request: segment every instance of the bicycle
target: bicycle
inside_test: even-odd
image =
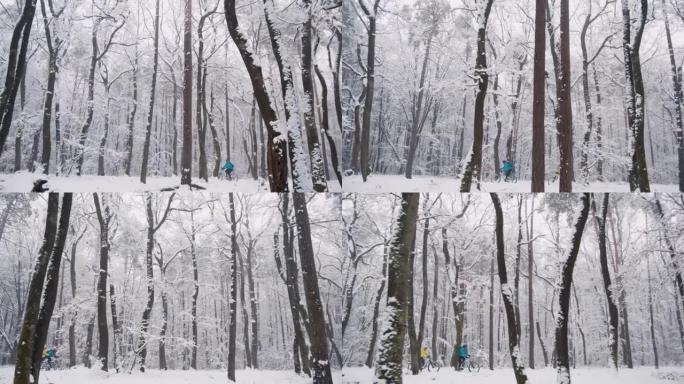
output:
[[[421,368],[421,371],[425,369],[427,369],[429,373],[430,372],[430,368],[436,368],[438,373],[439,371],[443,365],[441,361],[437,360],[438,361],[434,361],[428,357],[429,358],[425,358],[423,364]]]
[[[473,360],[469,355],[459,366],[459,371],[464,370],[462,369],[467,368],[469,372],[479,372],[480,370],[480,366],[478,362]]]
[[[221,179],[229,181],[233,181],[237,182],[239,177],[238,176],[237,172],[233,172],[229,178],[228,174],[224,171],[222,177],[220,177]]]

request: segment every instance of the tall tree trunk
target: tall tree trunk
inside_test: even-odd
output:
[[[138,56],[137,45],[136,47],[136,54],[134,64],[132,70],[132,106],[128,116],[128,129],[126,145],[126,151],[127,155],[125,166],[125,174],[130,177],[131,174],[131,170],[134,142],[134,134],[135,120],[138,104],[138,84],[137,80],[138,64]],[[175,107],[176,85],[174,79],[174,113],[175,111]],[[175,112],[174,114],[174,124],[175,122]],[[172,70],[172,76],[175,76]]]
[[[81,126],[79,136],[78,146],[76,149],[76,156],[77,174],[79,177],[82,173],[84,158],[85,145],[87,140],[89,130],[93,121],[94,101],[95,72],[98,61],[99,49],[97,35],[100,23],[100,19],[93,19],[93,25],[91,35],[91,44],[92,50],[88,75],[88,86],[86,106],[86,116],[84,121]]]
[[[36,335],[38,334],[38,321],[40,313],[41,298],[49,260],[52,253],[56,237],[59,206],[59,195],[55,193],[49,193],[48,200],[46,222],[42,244],[34,267],[26,301],[26,307],[24,311],[24,317],[16,349],[16,359],[14,379],[14,384],[29,384],[31,375],[34,371],[33,366],[34,360]],[[42,357],[42,345],[40,352]]]
[[[237,323],[237,234],[237,225],[235,215],[235,206],[233,193],[229,193],[230,224],[231,228],[230,243],[231,241],[231,256],[229,302],[229,321],[228,330],[229,334],[228,351],[228,356],[227,373],[229,381],[235,382],[236,341]]]
[[[561,274],[561,282],[559,294],[559,308],[556,320],[556,335],[555,348],[557,361],[558,383],[570,384],[571,380],[570,371],[570,365],[568,339],[568,322],[571,290],[573,277],[573,271],[579,250],[584,229],[588,215],[590,203],[590,195],[586,193],[582,197],[582,209],[575,225],[575,230],[572,239],[572,245],[569,254],[562,267]]]
[[[112,343],[113,345],[113,366],[117,373],[119,372],[119,351],[121,340],[122,331],[121,330],[121,326],[119,322],[117,309],[116,302],[115,289],[114,284],[110,282],[109,288],[110,296],[110,307],[112,319],[113,337]]]
[[[648,256],[646,257],[647,265],[648,294],[649,320],[649,324],[652,344],[654,360],[654,365],[657,370],[659,367],[659,358],[656,340],[654,324],[653,300],[651,279],[650,266],[650,260]]]
[[[374,383],[382,383],[386,382],[400,384],[402,383],[402,359],[406,330],[408,288],[405,283],[409,276],[409,260],[415,238],[416,225],[420,194],[403,193],[401,205],[394,236],[389,248],[387,269],[387,317],[383,324],[383,329],[377,357],[376,368]]]
[[[303,117],[307,135],[307,140],[311,165],[311,173],[314,191],[319,192],[325,192],[327,189],[327,184],[325,176],[323,158],[324,154],[321,149],[315,118],[314,81],[312,73],[313,65],[312,32],[313,34],[312,19],[312,7],[311,0],[303,0],[305,16],[306,19],[301,30],[301,43],[302,55],[301,72],[305,102]]]
[[[304,332],[301,325],[305,323],[305,319],[301,319],[300,312],[301,303],[300,302],[297,265],[294,256],[293,244],[294,240],[291,235],[291,226],[289,216],[289,194],[282,194],[280,211],[281,215],[283,234],[283,248],[285,260],[285,272],[283,272],[278,250],[279,246],[276,245],[274,254],[279,273],[287,288],[293,326],[294,339],[293,343],[295,366],[295,372],[299,373],[298,368],[310,377],[310,363],[307,357],[309,354],[309,348],[305,340]],[[277,238],[273,239],[277,244]],[[299,359],[300,354],[303,358]],[[301,362],[301,366],[297,365]]]
[[[190,246],[193,274],[193,290],[191,307],[192,329],[192,343],[191,364],[191,368],[196,370],[197,368],[198,332],[197,309],[197,301],[199,292],[198,269],[196,247],[196,242],[194,218],[194,213],[190,212],[191,222]]]
[[[569,4],[569,0],[561,0],[560,29],[560,68],[559,99],[557,100],[559,112],[559,139],[560,161],[560,169],[559,192],[572,192],[572,184],[574,176],[573,135],[571,88],[571,64],[569,18],[570,16]]]
[[[267,158],[269,174],[269,185],[272,192],[288,192],[287,176],[288,170],[287,160],[286,141],[280,138],[281,133],[275,130],[274,124],[279,120],[272,106],[271,99],[266,91],[262,69],[254,60],[248,48],[246,39],[240,30],[236,10],[236,0],[225,0],[225,14],[229,32],[238,49],[250,77],[255,97],[268,132],[268,139],[269,147],[267,153]]]
[[[675,131],[675,136],[677,141],[678,161],[678,169],[679,191],[684,193],[684,123],[682,117],[682,104],[684,101],[684,94],[682,90],[681,68],[678,69],[673,46],[672,37],[669,24],[668,11],[668,6],[664,0],[662,0],[662,8],[665,27],[668,50],[672,75],[672,79],[674,94],[674,102],[675,106],[674,114],[676,126]]]
[[[361,134],[360,141],[361,147],[360,151],[361,171],[363,181],[366,182],[370,171],[369,163],[370,153],[370,137],[372,109],[374,96],[375,72],[375,54],[376,24],[377,12],[380,1],[374,0],[372,12],[366,7],[365,2],[359,2],[363,11],[368,19],[367,59],[365,67],[366,79],[365,91],[366,95],[364,103]]]
[[[496,246],[498,272],[501,288],[502,297],[506,313],[509,345],[509,351],[515,377],[518,384],[523,384],[528,382],[528,380],[525,369],[520,360],[520,343],[517,332],[518,326],[513,303],[513,293],[508,283],[506,267],[504,240],[504,228],[503,215],[500,201],[497,194],[491,193],[491,197],[495,210],[496,219],[495,222]]]
[[[4,147],[10,130],[16,97],[26,69],[27,52],[30,39],[30,34],[36,7],[36,0],[25,0],[21,16],[18,21],[13,31],[10,43],[5,82],[3,91],[0,95],[0,157],[3,153]]]
[[[473,181],[475,181],[479,191],[482,163],[482,149],[484,130],[484,107],[489,79],[487,71],[486,42],[486,32],[488,20],[494,0],[487,0],[484,6],[484,8],[478,16],[477,49],[477,54],[475,70],[475,75],[478,85],[476,96],[474,114],[474,134],[473,143],[462,179],[460,191],[466,193],[470,192]]]
[[[328,142],[333,169],[338,181],[342,186],[342,177],[341,168],[339,162],[339,157],[336,144],[334,138],[330,135],[329,128],[328,90],[325,78],[319,69],[317,65],[314,65],[314,69],[321,85],[322,91],[321,100],[323,115],[322,113],[321,125]],[[334,96],[337,103],[337,95]]]
[[[326,340],[325,321],[319,292],[317,272],[311,241],[311,232],[305,194],[293,193],[293,199],[297,229],[297,234],[305,295],[308,313],[310,331],[309,336],[311,344],[311,355],[313,375],[313,383],[318,384],[332,384],[332,379],[328,357],[328,348]]]
[[[650,192],[650,187],[647,168],[644,138],[645,94],[641,68],[640,49],[643,33],[648,13],[648,0],[640,0],[641,10],[633,41],[631,37],[632,31],[629,0],[622,0],[623,30],[623,43],[625,74],[627,89],[625,93],[629,127],[631,135],[630,142],[630,148],[631,164],[629,170],[630,191]]]
[[[490,263],[490,277],[489,300],[489,353],[488,357],[489,367],[490,370],[494,370],[494,363],[495,365],[494,356],[494,283],[494,268],[495,254]]]
[[[156,0],[155,5],[154,33],[153,50],[153,62],[152,75],[149,104],[145,134],[145,139],[143,149],[140,180],[143,184],[146,183],[150,148],[151,132],[154,113],[157,78],[159,55],[159,35],[160,13],[160,1]]]
[[[109,231],[110,217],[109,208],[103,201],[104,209],[104,215],[98,194],[94,192],[93,198],[100,230],[99,240],[100,250],[99,270],[97,286],[97,316],[99,343],[99,350],[98,357],[100,361],[102,370],[108,371],[108,361],[109,339],[107,317],[107,309],[106,305],[107,297],[108,256],[110,247],[109,242]]]
[[[534,263],[533,249],[534,227],[534,213],[535,215],[534,202],[535,196],[531,195],[531,214],[528,216],[530,224],[527,233],[528,259],[527,265],[528,283],[528,332],[529,336],[528,351],[528,360],[530,369],[535,369],[535,354],[534,309],[534,270],[535,272]]]
[[[604,285],[604,290],[608,303],[609,325],[609,348],[614,368],[618,369],[618,338],[619,316],[611,280],[608,264],[607,248],[606,244],[607,240],[606,224],[609,202],[609,194],[605,193],[603,197],[601,217],[596,217],[598,229],[597,233],[599,244],[599,255],[601,271]],[[595,203],[591,202],[595,214],[596,208]]]
[[[42,170],[45,175],[49,174],[49,170],[51,151],[51,131],[52,109],[56,79],[58,71],[57,60],[58,51],[61,43],[59,37],[53,41],[50,29],[50,23],[47,18],[45,4],[44,0],[41,0],[41,11],[43,19],[43,23],[49,56],[48,61],[48,77],[43,109],[42,134],[42,147],[41,160]],[[53,17],[53,22],[57,19]]]
[[[184,58],[183,81],[183,120],[182,124],[183,128],[183,133],[180,170],[181,176],[181,185],[192,185],[192,146],[193,142],[192,125],[192,86],[193,82],[192,63],[192,0],[185,0],[183,45]]]
[[[545,189],[545,102],[546,72],[545,60],[546,52],[545,27],[546,0],[536,0],[535,25],[535,42],[533,86],[533,115],[532,158],[532,171],[531,192],[536,193],[543,193]],[[533,368],[533,363],[531,363],[529,368]],[[532,323],[530,320],[530,330]],[[530,281],[532,277],[530,274]]]
[[[368,368],[372,368],[375,354],[378,332],[378,320],[380,309],[380,305],[384,289],[387,283],[387,274],[388,254],[387,243],[383,255],[382,279],[376,293],[374,305],[372,326],[370,342],[365,364]]]

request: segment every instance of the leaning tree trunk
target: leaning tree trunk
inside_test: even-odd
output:
[[[396,230],[388,252],[386,319],[383,323],[383,329],[377,357],[376,368],[374,383],[402,383],[402,358],[406,333],[406,328],[408,293],[407,281],[409,272],[409,260],[415,238],[415,234],[419,199],[419,194],[411,193],[403,193],[400,211],[398,216]]]
[[[513,293],[508,283],[506,267],[504,240],[504,230],[503,215],[500,201],[497,194],[491,192],[491,197],[495,210],[496,219],[495,222],[496,246],[498,273],[500,282],[502,297],[506,314],[507,322],[509,346],[509,351],[515,377],[518,384],[523,384],[529,382],[524,367],[520,359],[520,341],[518,337],[518,320],[516,317],[513,299]]]
[[[281,140],[282,133],[275,128],[278,118],[276,113],[272,106],[271,99],[266,90],[262,68],[256,64],[252,55],[249,50],[247,39],[240,30],[236,10],[236,0],[225,0],[225,12],[228,29],[232,39],[236,45],[250,77],[254,94],[258,104],[261,115],[267,128],[269,147],[267,153],[267,159],[269,175],[269,185],[272,192],[288,192],[288,185],[287,144],[285,140]]]
[[[376,293],[373,314],[373,318],[371,336],[369,343],[369,347],[365,364],[368,368],[372,368],[375,355],[375,351],[377,342],[378,326],[378,318],[380,310],[380,306],[383,292],[387,282],[387,273],[388,253],[386,248],[384,252],[382,271],[382,279],[379,287]]]
[[[282,55],[280,44],[281,34],[271,18],[269,3],[264,0],[266,25],[268,30],[272,48],[279,70],[285,118],[289,128],[287,133],[290,168],[297,171],[292,171],[292,183],[294,192],[303,192],[313,188],[308,177],[309,171],[308,165],[301,140],[302,135],[301,126],[298,117],[296,99],[294,94],[295,90],[291,68]]]
[[[54,95],[56,79],[58,71],[57,58],[60,42],[58,38],[53,43],[50,27],[50,23],[47,18],[44,0],[41,0],[41,11],[43,19],[43,23],[48,51],[49,56],[48,61],[48,77],[43,109],[42,132],[42,141],[41,164],[45,175],[49,174],[49,169],[51,153],[51,130],[52,112]]]
[[[84,159],[84,150],[89,130],[93,121],[94,99],[95,72],[98,61],[98,55],[99,51],[97,37],[98,28],[100,23],[98,19],[96,19],[92,28],[91,41],[92,50],[88,75],[88,89],[86,105],[86,116],[84,121],[81,126],[79,136],[78,146],[76,150],[77,175],[80,176],[82,174],[82,170]]]
[[[46,222],[42,244],[34,268],[31,281],[26,299],[26,306],[24,312],[24,319],[19,336],[16,351],[16,359],[14,379],[14,384],[29,384],[32,371],[36,335],[38,330],[37,321],[40,311],[41,299],[48,263],[55,241],[57,229],[59,198],[57,193],[49,193],[48,200]]]
[[[582,237],[589,211],[590,201],[590,195],[586,192],[582,197],[582,209],[576,223],[569,254],[562,267],[561,274],[561,282],[559,294],[559,308],[556,320],[556,334],[555,347],[558,377],[558,383],[565,384],[571,384],[568,336],[568,322],[574,266],[578,255]]]
[[[312,248],[310,225],[305,194],[295,193],[293,197],[301,266],[309,321],[309,337],[311,344],[311,353],[313,380],[314,384],[332,384],[332,379],[328,357],[328,349],[326,335],[325,321],[318,284],[318,274],[315,263],[313,247]]]
[[[150,90],[150,96],[145,135],[145,139],[143,147],[142,162],[141,168],[140,181],[144,184],[146,183],[150,148],[151,135],[152,125],[154,114],[155,100],[157,79],[159,56],[159,35],[160,13],[160,1],[156,0],[155,7],[153,54],[153,59],[152,78]]]
[[[477,36],[477,54],[475,71],[475,75],[478,85],[476,96],[474,114],[474,132],[473,145],[462,178],[460,192],[469,193],[474,179],[477,184],[478,191],[480,186],[480,180],[482,164],[482,151],[484,131],[484,107],[489,79],[487,71],[486,44],[486,32],[488,20],[494,0],[487,0],[481,15],[478,15],[479,21]]]
[[[640,0],[641,6],[641,12],[633,42],[631,36],[631,21],[629,0],[622,0],[623,30],[623,43],[625,74],[627,88],[625,92],[629,127],[631,135],[630,144],[631,165],[629,169],[629,182],[631,191],[650,192],[650,187],[647,168],[644,138],[645,97],[640,58],[640,48],[644,29],[648,13],[648,0]]]
[[[8,137],[12,121],[16,97],[26,69],[27,54],[31,29],[35,13],[36,4],[36,0],[25,0],[25,4],[20,18],[15,27],[10,41],[9,54],[7,58],[7,64],[6,77],[3,91],[0,95],[0,156],[3,154],[4,146]]]

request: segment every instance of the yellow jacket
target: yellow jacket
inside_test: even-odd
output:
[[[422,348],[421,346],[420,357],[423,358],[427,358],[429,356],[429,352],[427,348],[423,346]]]

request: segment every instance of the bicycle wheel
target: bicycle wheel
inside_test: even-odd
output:
[[[480,371],[480,367],[478,363],[476,362],[472,362],[472,361],[468,364],[468,368],[469,372],[474,372],[472,371],[478,372]]]

